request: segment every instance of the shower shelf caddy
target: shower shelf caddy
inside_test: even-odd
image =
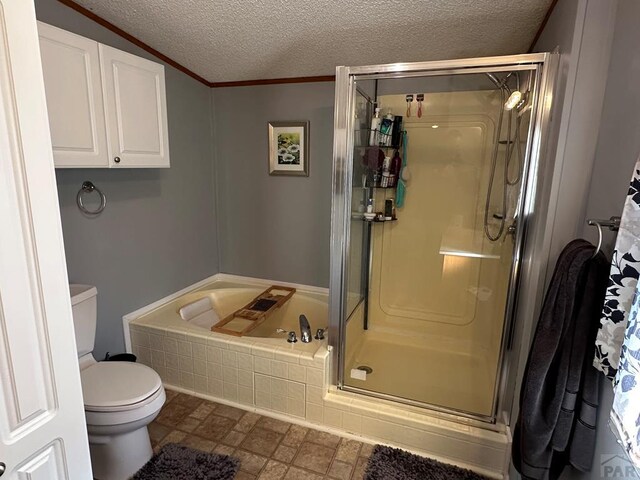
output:
[[[404,137],[407,133],[405,129],[397,133],[399,137],[395,145],[384,145],[382,141],[377,145],[370,145],[369,141],[372,133],[376,131],[378,135],[391,139],[393,135],[387,134],[382,134],[379,130],[365,129],[359,129],[354,131],[361,134],[366,134],[364,145],[357,145],[353,147],[357,155],[362,157],[361,161],[363,166],[366,177],[363,187],[367,193],[366,198],[373,198],[375,204],[375,191],[384,191],[385,199],[394,199],[394,216],[395,214],[395,192],[398,186],[399,178],[395,178],[395,184],[391,186],[384,186],[377,184],[370,185],[373,170],[369,166],[369,162],[366,152],[370,149],[376,149],[383,150],[386,157],[389,151],[398,151],[402,158],[404,142]],[[370,224],[377,223],[381,224],[389,222],[394,222],[399,219],[395,216],[391,219],[385,220],[361,218],[365,223]],[[386,193],[392,191],[391,197]]]

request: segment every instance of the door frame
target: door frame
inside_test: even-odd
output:
[[[540,172],[548,171],[547,164],[553,158],[545,159],[543,152],[549,128],[551,107],[559,58],[557,54],[538,53],[531,54],[426,62],[403,63],[350,67],[340,66],[336,68],[334,121],[334,137],[330,255],[329,340],[332,351],[331,384],[340,389],[430,409],[454,418],[466,417],[486,423],[500,422],[508,425],[516,379],[512,373],[525,337],[518,336],[526,329],[521,325],[533,325],[540,305],[540,291],[549,254],[547,250],[540,250],[539,245],[549,241],[543,231],[545,223],[537,220],[541,212],[552,211],[549,204],[554,201],[546,195]],[[520,210],[517,214],[518,222],[514,243],[514,250],[499,365],[498,382],[495,392],[493,413],[489,416],[481,416],[346,386],[344,380],[347,314],[346,310],[347,278],[349,267],[350,212],[354,140],[353,125],[357,80],[368,80],[513,71],[517,70],[535,71],[536,84],[528,143],[525,155],[523,187],[520,197]],[[518,291],[532,291],[535,295],[518,295]]]

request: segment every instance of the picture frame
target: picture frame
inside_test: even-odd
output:
[[[309,121],[298,121],[280,122],[268,122],[268,129],[269,142],[268,169],[269,175],[302,176],[309,176]]]

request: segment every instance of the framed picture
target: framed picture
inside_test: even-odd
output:
[[[309,175],[309,121],[301,121],[299,122],[269,122],[268,126],[269,134],[269,175],[284,175],[305,176]]]

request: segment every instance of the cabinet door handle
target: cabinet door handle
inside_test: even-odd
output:
[[[116,163],[120,163],[121,160],[120,157],[116,156],[114,159],[115,164]]]

